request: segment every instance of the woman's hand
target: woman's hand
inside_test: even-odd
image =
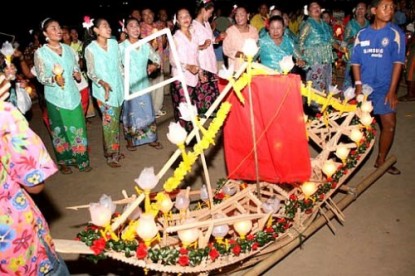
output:
[[[81,73],[78,71],[74,71],[73,74],[74,79],[79,83],[81,80]]]
[[[212,41],[210,39],[206,39],[204,43],[205,44],[203,44],[199,46],[199,50],[202,50],[206,49],[211,45]]]
[[[194,75],[196,75],[199,71],[199,66],[195,65],[188,65],[190,64],[186,65],[186,70],[187,70],[193,74]]]
[[[109,96],[110,91],[112,91],[112,89],[110,85],[106,82],[102,80],[100,80],[99,83],[104,89],[105,91],[105,97],[104,95],[105,101],[108,101],[109,97]]]
[[[305,61],[300,59],[298,59],[296,63],[296,65],[302,68],[306,65]]]
[[[388,105],[392,108],[391,109],[395,110],[397,106],[398,101],[396,93],[392,92],[394,91],[389,91],[386,95],[384,104],[390,104]]]
[[[156,71],[159,67],[159,65],[152,63],[154,64],[149,64],[147,68],[147,74],[149,75]]]

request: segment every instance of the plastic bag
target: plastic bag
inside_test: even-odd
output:
[[[31,109],[32,103],[30,96],[26,90],[19,85],[21,84],[16,84],[16,91],[17,103],[17,107],[20,111],[23,115],[24,114]]]

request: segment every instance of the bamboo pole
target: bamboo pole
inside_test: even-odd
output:
[[[337,205],[340,210],[344,209],[369,187],[387,171],[397,160],[396,156],[392,156],[387,159],[383,165],[382,165],[372,173],[362,180],[356,187],[356,194],[354,195],[347,194],[341,199],[337,203]],[[259,275],[267,270],[272,266],[278,262],[301,244],[299,239],[293,239],[290,243],[271,254],[271,255],[256,265],[251,269],[244,273],[245,276],[255,276]],[[308,238],[328,222],[325,217],[321,216],[314,221],[302,234],[304,235],[304,240]],[[327,211],[326,215],[328,219],[333,218],[335,214],[331,211]]]

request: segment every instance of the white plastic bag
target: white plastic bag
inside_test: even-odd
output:
[[[17,83],[16,85],[16,89],[17,107],[23,115],[24,114],[28,111],[29,111],[32,105],[32,101],[29,94],[28,93],[23,87],[22,89],[19,83]]]

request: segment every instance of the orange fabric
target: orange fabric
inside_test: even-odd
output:
[[[301,182],[309,180],[311,173],[311,168],[306,129],[303,117],[303,109],[300,88],[301,79],[298,75],[291,74],[287,76],[257,76],[252,78],[252,96],[259,168],[259,180],[274,183]],[[225,156],[228,172],[228,178],[251,181],[256,181],[256,170],[251,127],[250,104],[247,86],[242,92],[245,98],[245,106],[240,103],[234,93],[229,94],[228,101],[233,105],[224,127],[224,136]]]

